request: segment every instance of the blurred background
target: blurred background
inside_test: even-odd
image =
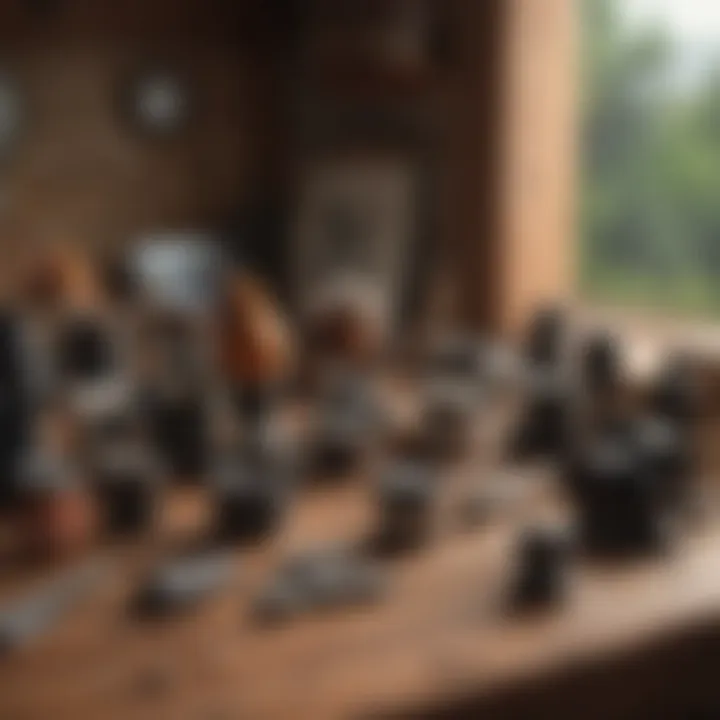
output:
[[[676,315],[715,317],[718,311],[717,286],[717,174],[720,60],[720,17],[714,4],[698,1],[675,3],[658,0],[629,0],[621,2],[590,0],[582,3],[583,100],[581,241],[582,245],[582,288],[593,301],[653,308]]]
[[[18,1],[3,5],[0,111],[2,134],[2,232],[9,256],[56,243],[71,243],[106,253],[159,230],[205,230],[222,239],[238,260],[258,269],[298,312],[305,302],[311,272],[324,272],[322,264],[364,262],[397,286],[393,299],[403,323],[416,325],[429,306],[491,330],[517,327],[536,301],[565,294],[571,284],[571,242],[576,102],[575,7],[555,0],[535,9],[524,3],[428,2],[222,2],[128,2],[115,8],[81,0]],[[350,235],[330,251],[318,237],[320,224],[331,236]],[[383,214],[370,210],[373,192],[382,196]],[[353,199],[329,198],[328,184]],[[372,225],[354,216],[374,214]]]
[[[683,717],[717,708],[716,666],[720,541],[717,531],[720,394],[720,201],[720,6],[704,0],[0,0],[0,663],[0,718],[92,717],[478,717]],[[88,614],[69,612],[87,597]]]

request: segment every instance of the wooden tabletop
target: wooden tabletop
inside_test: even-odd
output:
[[[499,467],[478,456],[452,469],[440,481],[446,489],[438,506],[436,537],[427,549],[388,564],[387,594],[377,606],[306,616],[272,628],[258,624],[251,606],[282,559],[295,552],[358,539],[368,532],[374,521],[372,493],[366,476],[336,486],[304,489],[279,535],[263,547],[238,550],[235,584],[190,616],[149,625],[135,621],[127,612],[128,602],[145,567],[163,546],[190,535],[207,522],[206,497],[200,489],[172,492],[161,528],[154,540],[105,550],[113,569],[105,583],[51,632],[0,664],[0,718],[89,720],[251,718],[304,718],[367,717],[472,693],[480,695],[551,670],[601,658],[649,642],[660,633],[681,633],[701,622],[720,620],[720,529],[710,520],[694,523],[672,557],[615,566],[579,561],[566,606],[537,617],[510,617],[503,602],[510,572],[511,549],[519,531],[532,521],[559,513],[550,471],[536,467],[522,470]],[[521,483],[520,497],[480,528],[469,529],[458,522],[455,503],[462,489],[481,483]],[[3,597],[16,596],[39,579],[5,572],[0,587]]]

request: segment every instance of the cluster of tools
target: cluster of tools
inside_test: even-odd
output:
[[[700,402],[696,372],[689,361],[673,356],[641,392],[629,379],[620,341],[605,331],[590,334],[573,347],[567,320],[559,311],[540,312],[530,328],[527,355],[527,372],[524,409],[508,445],[514,461],[544,458],[554,464],[563,492],[573,510],[573,522],[562,530],[539,528],[523,537],[519,553],[519,598],[531,603],[545,603],[561,597],[570,556],[579,553],[606,558],[653,555],[670,550],[698,489],[698,470],[695,463]]]
[[[475,442],[476,419],[491,403],[497,350],[465,337],[441,343],[425,362],[419,415],[411,439],[387,454],[388,422],[374,381],[381,348],[376,336],[350,308],[333,308],[319,334],[325,359],[301,450],[288,443],[276,420],[297,358],[289,329],[273,301],[253,278],[231,275],[220,290],[212,316],[199,319],[112,298],[83,258],[59,259],[31,282],[17,310],[0,316],[0,424],[3,508],[12,510],[22,550],[40,556],[78,553],[100,532],[110,537],[138,536],[156,527],[163,494],[173,482],[205,482],[212,511],[207,549],[164,560],[145,580],[135,604],[144,614],[157,615],[191,607],[228,582],[232,569],[230,546],[271,536],[281,524],[300,477],[349,477],[375,453],[384,459],[374,485],[378,518],[370,541],[342,551],[321,552],[288,561],[257,602],[258,616],[277,620],[313,609],[372,602],[383,596],[379,561],[416,550],[431,541],[442,467],[469,454]],[[678,361],[670,364],[645,398],[631,397],[617,341],[601,333],[573,347],[566,317],[558,311],[542,311],[534,318],[514,382],[522,388],[523,405],[507,446],[513,463],[544,458],[555,463],[559,484],[575,511],[572,532],[557,527],[529,529],[520,538],[516,576],[510,584],[513,603],[541,605],[557,602],[564,594],[568,559],[578,547],[593,553],[641,553],[666,548],[692,492],[694,426],[698,408],[692,370]],[[15,625],[33,623],[10,616],[0,626],[1,641],[12,645]]]

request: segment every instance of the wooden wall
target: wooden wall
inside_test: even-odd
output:
[[[292,183],[292,124],[304,104],[292,47],[292,9],[306,5],[277,0],[0,0],[0,67],[17,77],[29,104],[27,127],[11,164],[0,170],[0,244],[13,250],[60,241],[105,245],[121,242],[139,232],[160,227],[203,226],[220,222],[270,187],[282,194]],[[573,284],[573,224],[575,68],[575,0],[434,0],[443,29],[444,64],[409,93],[369,72],[366,84],[403,106],[420,97],[440,121],[441,130],[432,151],[437,222],[436,265],[451,278],[460,322],[479,329],[512,334],[540,301],[570,296]],[[114,100],[125,76],[145,60],[172,63],[189,75],[196,91],[197,119],[187,132],[165,141],[142,138],[123,124]]]
[[[201,0],[124,0],[117,2],[82,0],[36,3],[41,9],[32,11],[33,3],[5,0],[0,3],[0,70],[6,70],[17,81],[27,103],[27,123],[14,155],[0,173],[0,241],[5,252],[43,243],[68,242],[97,245],[117,243],[145,230],[167,227],[201,227],[222,221],[245,201],[272,161],[273,139],[268,136],[272,122],[274,64],[260,42],[242,41],[263,29],[252,14],[241,10],[242,3]],[[188,75],[194,92],[195,119],[188,129],[170,138],[145,138],[123,123],[116,98],[127,76],[145,62],[164,62]]]

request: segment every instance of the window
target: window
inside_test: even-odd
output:
[[[581,199],[582,285],[585,296],[602,303],[645,306],[681,313],[720,317],[720,4],[711,0],[581,0],[583,25],[583,183]]]

